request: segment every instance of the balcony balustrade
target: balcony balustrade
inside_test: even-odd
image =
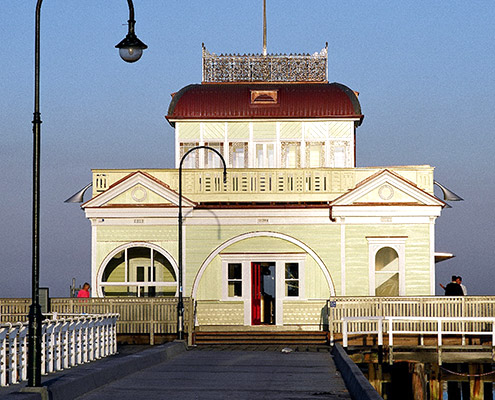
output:
[[[227,182],[223,184],[223,169],[189,169],[183,170],[183,195],[192,200],[200,202],[217,201],[244,202],[242,201],[259,202],[294,201],[298,202],[315,201],[330,201],[345,193],[356,186],[359,182],[386,168],[371,167],[367,168],[318,168],[296,169],[228,169]],[[387,167],[387,169],[395,172],[427,192],[433,195],[433,168],[429,166],[406,166],[402,167]],[[93,196],[106,191],[110,186],[137,170],[93,170]],[[140,170],[147,173],[165,183],[173,190],[178,191],[178,169],[144,169]]]

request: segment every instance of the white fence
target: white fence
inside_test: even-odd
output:
[[[42,358],[41,371],[43,375],[102,358],[116,353],[117,348],[116,335],[116,322],[119,314],[88,314],[84,315],[68,314],[55,314],[48,314],[53,318],[43,321],[42,330]],[[6,323],[0,324],[0,386],[5,386],[27,380],[28,323]]]

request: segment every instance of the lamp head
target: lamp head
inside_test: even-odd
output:
[[[138,61],[141,57],[144,49],[147,49],[148,46],[141,41],[137,37],[134,32],[129,32],[124,39],[115,46],[119,51],[120,56],[125,62],[132,63]]]

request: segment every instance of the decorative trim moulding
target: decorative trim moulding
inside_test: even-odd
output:
[[[403,207],[399,206],[344,206],[333,206],[332,211],[332,217],[346,217],[346,223],[349,222],[347,218],[352,217],[438,217],[441,213],[441,206],[437,205],[429,206],[420,205],[416,206],[407,206]]]
[[[328,82],[328,43],[319,53],[309,54],[271,54],[267,55],[259,54],[220,54],[210,53],[202,43],[203,83],[238,82]]]

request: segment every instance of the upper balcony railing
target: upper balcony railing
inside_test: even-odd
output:
[[[327,81],[327,71],[328,45],[318,53],[310,54],[271,54],[267,55],[257,54],[220,54],[210,53],[203,44],[203,83],[236,82],[323,82]]]
[[[356,186],[360,182],[385,168],[373,167],[365,168],[339,168],[277,169],[228,169],[227,182],[223,184],[223,170],[217,169],[191,169],[183,170],[183,194],[191,200],[203,202],[214,201],[252,201],[256,202],[293,201],[301,202],[316,201],[330,201],[345,193]],[[433,195],[433,168],[429,166],[386,167],[385,169],[394,171],[427,192]],[[93,196],[105,191],[113,184],[137,170],[93,170]],[[166,184],[173,190],[178,191],[178,169],[143,169],[142,171],[150,174]]]

